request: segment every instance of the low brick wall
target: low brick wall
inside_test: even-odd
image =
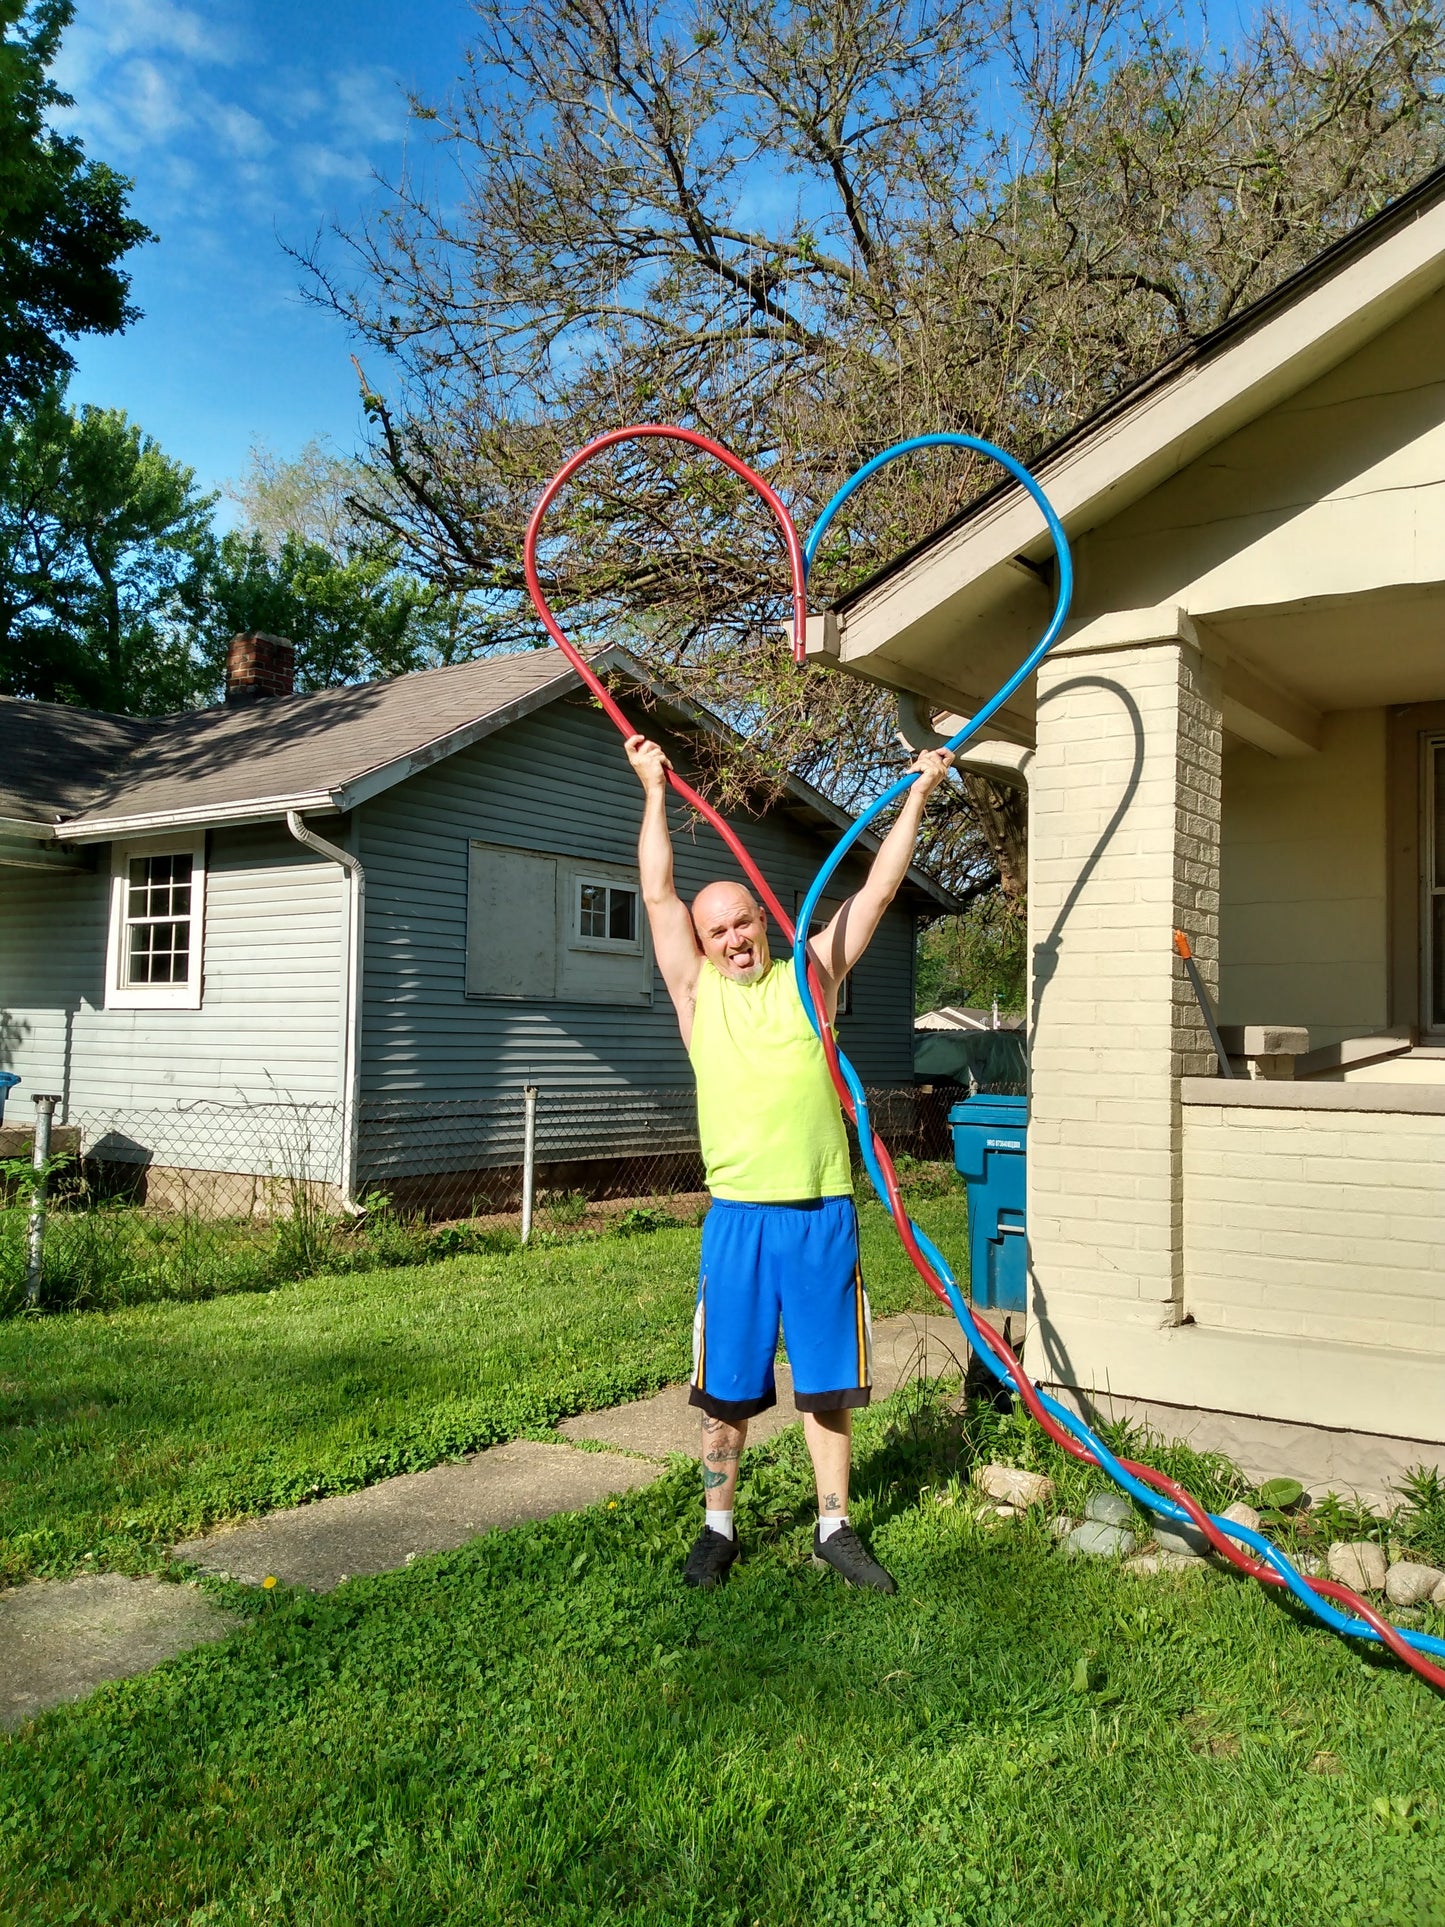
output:
[[[1183,1108],[1185,1305],[1200,1326],[1445,1355],[1445,1114],[1414,1110],[1408,1091],[1393,1101],[1374,1084],[1371,1109],[1343,1101],[1356,1087],[1334,1086],[1341,1099],[1324,1098],[1316,1086],[1237,1103],[1191,1096]]]

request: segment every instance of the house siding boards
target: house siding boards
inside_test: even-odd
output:
[[[19,1073],[23,1083],[8,1105],[7,1120],[29,1122],[33,1114],[27,1101],[34,1091],[51,1092],[70,1100],[75,1026],[101,997],[105,965],[108,868],[102,852],[99,870],[68,874],[0,868],[0,1065]]]
[[[280,827],[212,831],[208,841],[202,1001],[200,1009],[105,1010],[104,995],[110,864],[103,848],[95,871],[75,876],[0,870],[0,1005],[9,1066],[23,1076],[22,1100],[37,1089],[61,1093],[67,1116],[124,1116],[131,1136],[144,1137],[143,1124],[181,1106],[195,1106],[183,1126],[172,1114],[151,1149],[159,1163],[203,1169],[252,1169],[239,1147],[259,1145],[262,1168],[271,1152],[264,1133],[216,1114],[220,1105],[335,1105],[340,1095],[341,993],[346,937],[345,891],[338,868],[301,850]]]
[[[475,841],[634,869],[641,794],[607,721],[580,701],[563,700],[413,778],[359,809],[359,852],[367,871],[368,899],[362,1069],[364,1098],[460,1099],[510,1092],[527,1082],[573,1090],[676,1089],[690,1085],[690,1071],[661,978],[654,968],[651,1005],[469,997],[465,990],[468,852]],[[842,1021],[841,1040],[867,1082],[911,1081],[912,917],[894,910],[855,976],[855,1016]],[[814,875],[828,844],[774,817],[744,825],[749,844],[788,909]],[[737,873],[732,858],[706,825],[691,832],[673,810],[677,887],[688,896],[712,877]],[[863,871],[853,865],[837,885],[841,894],[856,887]],[[673,742],[674,759],[685,769],[685,750]]]
[[[607,883],[634,882],[641,795],[612,729],[584,697],[557,692],[468,746],[439,755],[341,817],[313,818],[323,836],[359,855],[365,875],[359,1182],[517,1161],[521,1086],[535,1082],[546,1098],[539,1148],[570,1159],[695,1148],[691,1073],[641,916],[632,950],[568,942],[577,874]],[[62,1093],[65,1118],[88,1123],[87,1146],[135,1164],[264,1175],[292,1170],[300,1122],[313,1175],[340,1178],[350,886],[340,865],[302,848],[277,823],[212,829],[208,836],[200,1008],[104,1009],[112,845],[91,845],[92,870],[48,873],[0,868],[0,1052],[25,1081],[20,1103],[38,1088]],[[840,1038],[869,1084],[912,1083],[913,907],[940,907],[910,882],[856,973]],[[516,994],[468,994],[472,871],[487,875],[487,849],[541,859],[557,920],[533,916],[533,956],[544,935],[556,946],[556,973],[511,969],[492,979]],[[785,908],[794,911],[835,836],[793,795],[742,827]],[[673,809],[678,885],[687,894],[737,868],[720,839]],[[689,769],[694,738],[662,731],[657,715],[638,709],[638,726],[663,736],[679,768]],[[867,861],[845,865],[829,896],[857,888]],[[514,891],[529,887],[525,865],[512,865]],[[546,665],[526,664],[540,691]]]

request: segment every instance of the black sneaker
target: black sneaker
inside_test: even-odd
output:
[[[824,1541],[815,1527],[813,1547],[813,1563],[815,1567],[832,1567],[851,1585],[871,1589],[887,1594],[897,1593],[896,1583],[890,1574],[877,1563],[850,1525],[844,1523]]]
[[[692,1548],[684,1567],[683,1578],[685,1584],[693,1588],[710,1589],[723,1584],[740,1551],[737,1536],[729,1538],[705,1525]]]

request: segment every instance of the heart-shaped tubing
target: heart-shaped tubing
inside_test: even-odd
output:
[[[1368,1603],[1327,1579],[1305,1580],[1261,1534],[1206,1513],[1182,1487],[1154,1470],[1118,1457],[1068,1408],[1033,1385],[1007,1343],[986,1322],[975,1320],[942,1253],[908,1218],[888,1151],[871,1127],[861,1081],[838,1049],[821,1003],[821,985],[799,934],[737,835],[712,806],[670,770],[669,785],[717,831],[794,947],[805,1006],[819,1032],[826,1060],[846,1112],[854,1119],[869,1176],[884,1196],[909,1259],[932,1291],[952,1309],[972,1346],[990,1370],[1014,1390],[1046,1434],[1074,1457],[1100,1466],[1131,1496],[1163,1517],[1195,1523],[1219,1552],[1248,1575],[1293,1592],[1316,1616],[1337,1632],[1382,1642],[1420,1676],[1445,1691],[1445,1673],[1422,1656],[1427,1650],[1445,1656],[1445,1642],[1390,1626]],[[973,437],[923,436],[873,458],[829,503],[803,552],[787,509],[766,482],[721,445],[685,428],[648,424],[611,432],[578,451],[548,484],[529,521],[523,551],[528,590],[546,630],[625,738],[633,726],[557,622],[541,588],[536,555],[542,521],[557,493],[583,465],[608,448],[632,439],[663,438],[686,443],[720,460],[759,494],[781,525],[792,571],[795,655],[800,654],[806,618],[805,567],[834,512],[855,488],[891,460],[914,449],[943,443],[977,448],[998,458],[1041,504],[1061,557],[1061,598],[1052,624],[1023,666],[950,746],[966,740],[1007,699],[1052,645],[1067,610],[1066,543],[1040,488],[1012,457]],[[821,889],[857,836],[913,780],[905,777],[864,814],[829,860],[799,917],[798,932],[806,932]],[[1330,1598],[1350,1607],[1359,1617],[1348,1617],[1325,1602]],[[1261,1556],[1252,1559],[1234,1540],[1254,1548]]]
[[[799,537],[789,512],[769,484],[731,451],[697,431],[673,425],[643,424],[608,432],[592,441],[567,461],[548,483],[531,514],[524,538],[524,572],[529,594],[546,630],[625,739],[634,733],[632,725],[594,671],[558,623],[542,588],[538,569],[537,552],[543,520],[559,492],[583,466],[610,448],[632,440],[659,439],[685,443],[722,462],[761,498],[780,526],[789,558],[792,593],[795,656],[801,657],[806,627],[805,567]],[[666,775],[671,788],[718,833],[791,943],[794,924],[740,839],[721,815],[671,769]],[[821,1034],[825,1057],[835,1084],[845,1092],[831,1027],[825,1023]],[[809,1008],[820,1008],[821,987],[809,961],[804,959],[805,982],[809,982]]]

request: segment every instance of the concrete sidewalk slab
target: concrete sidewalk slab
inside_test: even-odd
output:
[[[52,1706],[86,1696],[107,1681],[139,1674],[197,1645],[222,1638],[240,1621],[191,1586],[154,1578],[132,1578],[110,1573],[83,1576],[67,1581],[31,1581],[0,1593],[0,1729],[12,1729]]]
[[[583,1414],[561,1422],[557,1429],[566,1438],[600,1443],[622,1450],[661,1459],[670,1453],[700,1454],[699,1414],[688,1402],[688,1386],[672,1386],[651,1397],[605,1411]],[[966,1368],[969,1348],[957,1321],[948,1315],[906,1314],[875,1322],[873,1334],[874,1400],[879,1401],[891,1395],[902,1383],[923,1377],[961,1376]],[[748,1444],[767,1442],[799,1418],[792,1401],[792,1377],[787,1364],[780,1361],[775,1372],[778,1404],[749,1421]]]
[[[200,1569],[258,1586],[269,1574],[284,1583],[324,1593],[350,1578],[401,1568],[414,1556],[454,1549],[482,1533],[586,1507],[606,1497],[651,1482],[660,1472],[655,1464],[611,1454],[581,1452],[563,1444],[516,1441],[425,1472],[399,1476],[364,1490],[278,1513],[180,1544],[171,1556]]]

